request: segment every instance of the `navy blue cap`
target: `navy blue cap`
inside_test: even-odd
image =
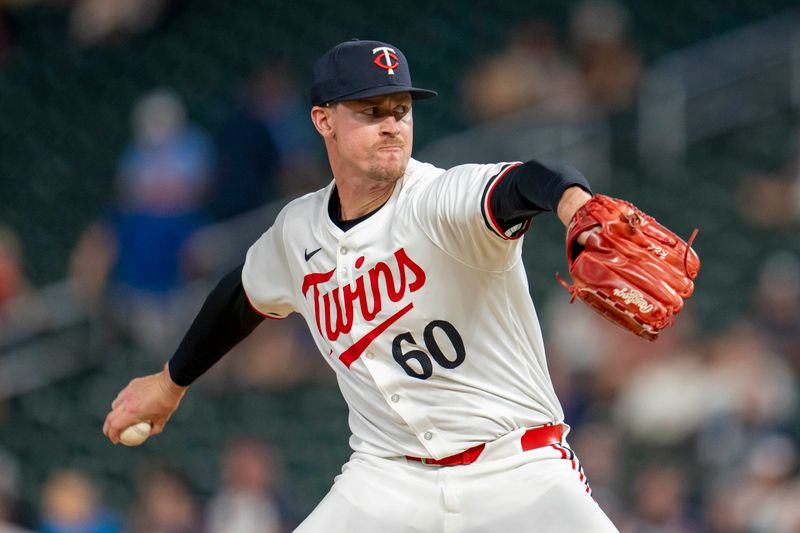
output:
[[[409,92],[414,99],[432,98],[438,94],[434,91],[413,87],[406,58],[396,46],[382,42],[353,39],[339,44],[324,54],[315,64],[310,95],[311,105],[321,105],[329,102],[351,100],[402,92]]]

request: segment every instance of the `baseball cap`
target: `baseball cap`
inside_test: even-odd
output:
[[[310,97],[312,105],[321,105],[328,102],[360,99],[369,97],[402,92],[409,92],[413,99],[424,99],[436,96],[436,91],[413,87],[406,58],[399,48],[387,43],[365,40],[353,39],[339,44],[328,51],[314,65]]]

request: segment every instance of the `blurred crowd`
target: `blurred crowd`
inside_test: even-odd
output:
[[[142,95],[131,105],[131,138],[120,154],[114,180],[114,197],[106,206],[97,206],[96,219],[81,234],[72,251],[67,270],[66,291],[80,311],[102,326],[104,335],[131,342],[145,353],[162,360],[174,348],[199,305],[198,298],[209,289],[207,284],[235,266],[219,251],[225,249],[239,262],[243,261],[244,241],[236,248],[238,226],[236,220],[284,198],[317,189],[329,180],[329,172],[321,166],[321,149],[308,118],[302,93],[290,69],[281,64],[265,64],[255,68],[227,116],[211,134],[190,120],[182,97],[170,88],[158,87]],[[0,223],[0,344],[8,344],[24,333],[58,327],[57,312],[42,291],[37,291],[26,279],[21,241],[12,227]],[[218,232],[204,233],[207,228],[222,229],[222,240]],[[284,325],[277,327],[283,337],[287,337]],[[277,351],[286,354],[286,340]],[[264,212],[262,226],[270,220]],[[291,330],[298,322],[288,321]]]
[[[566,45],[553,22],[542,19],[525,20],[510,29],[505,47],[476,63],[462,80],[461,89],[465,114],[476,122],[500,118],[525,110],[533,110],[540,121],[567,122],[594,114],[612,114],[629,110],[634,102],[642,69],[642,56],[628,35],[628,11],[615,0],[584,0],[573,7],[570,18]]]
[[[783,230],[787,229],[796,230],[800,224],[800,127],[789,140],[789,155],[784,163],[777,169],[763,169],[759,172],[749,172],[741,178],[737,188],[735,200],[738,211],[743,220],[752,226],[764,229]]]
[[[38,520],[32,525],[41,533],[230,533],[287,533],[300,523],[296,508],[282,486],[282,466],[279,453],[268,443],[252,437],[235,437],[225,447],[218,465],[208,465],[218,469],[219,484],[217,490],[207,498],[201,498],[193,491],[185,474],[171,466],[154,461],[143,462],[137,469],[135,499],[125,512],[109,509],[102,496],[99,483],[81,470],[67,467],[49,473],[42,487]],[[26,523],[30,520],[9,495],[16,481],[18,465],[0,456],[0,523],[0,533],[28,532],[15,523]]]
[[[202,228],[231,219],[288,196],[307,191],[322,185],[329,175],[319,165],[319,150],[300,93],[291,71],[283,65],[258,66],[244,88],[240,101],[212,136],[189,121],[181,97],[171,89],[157,88],[143,95],[135,102],[131,114],[132,139],[120,157],[115,184],[116,198],[78,240],[71,259],[69,276],[81,297],[95,315],[105,317],[121,333],[130,337],[140,348],[159,357],[173,349],[186,325],[186,318],[197,303],[185,289],[194,280],[221,276],[220,265],[210,259],[204,240],[192,240]]]
[[[623,533],[790,533],[800,531],[800,388],[800,251],[787,248],[763,259],[747,314],[720,332],[702,332],[691,304],[657,343],[647,343],[606,323],[559,292],[540,307],[552,376],[572,430],[568,438],[585,466],[595,497]],[[131,139],[120,154],[114,179],[115,196],[77,240],[68,269],[69,284],[88,316],[102,325],[106,342],[129,342],[153,361],[163,361],[175,347],[199,304],[191,286],[199,281],[204,295],[209,282],[223,273],[198,234],[210,227],[221,227],[268,204],[318,187],[329,180],[296,75],[287,64],[270,62],[254,69],[225,119],[211,132],[193,122],[180,94],[167,87],[153,88],[130,105]],[[70,465],[48,474],[37,508],[28,508],[18,498],[23,465],[0,445],[0,533],[13,532],[23,527],[52,533],[288,532],[299,522],[275,448],[253,437],[230,440],[219,463],[219,490],[205,498],[193,491],[188,473],[156,462],[142,464],[135,482],[137,497],[128,509],[110,509],[103,500],[102,481]],[[574,6],[568,27],[568,44],[563,44],[555,25],[543,20],[524,21],[510,30],[503,49],[474,63],[460,84],[465,114],[475,122],[496,120],[522,109],[534,109],[544,121],[568,121],[588,113],[613,114],[632,109],[642,68],[642,58],[628,33],[626,9],[612,0],[587,0]],[[331,377],[298,319],[261,326],[199,384],[201,388],[276,386]],[[168,23],[182,2],[126,2],[75,1],[70,21],[73,39],[89,46],[119,39]],[[735,192],[742,221],[756,228],[792,227],[800,217],[800,172],[794,158],[781,172],[748,177]],[[0,344],[13,331],[41,316],[43,306],[26,277],[21,243],[13,228],[0,224]],[[0,66],[14,42],[13,23],[0,8]],[[0,397],[0,428],[6,407]]]

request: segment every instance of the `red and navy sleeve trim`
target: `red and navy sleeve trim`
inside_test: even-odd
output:
[[[485,225],[489,230],[505,240],[515,240],[520,238],[527,232],[531,225],[531,219],[529,218],[520,223],[515,225],[507,230],[504,230],[496,218],[492,210],[492,193],[503,178],[507,176],[510,170],[520,165],[520,163],[513,163],[503,167],[500,172],[488,180],[483,192],[481,200],[481,211]]]
[[[253,311],[262,317],[273,320],[282,320],[288,317],[286,316],[281,316],[266,314],[260,311],[253,303],[246,291],[242,285],[242,293],[251,310]]]
[[[482,210],[487,227],[492,231],[505,239],[517,239],[529,229],[532,218],[544,212],[556,210],[565,190],[573,186],[579,186],[591,194],[591,189],[587,179],[575,168],[565,161],[550,161],[546,163],[533,160],[524,163],[505,166],[498,175],[490,179],[486,186],[482,200]]]

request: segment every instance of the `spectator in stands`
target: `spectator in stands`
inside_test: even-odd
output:
[[[24,533],[25,531],[20,526],[25,524],[26,516],[21,506],[18,501],[19,479],[19,463],[14,457],[0,449],[0,532],[5,533]]]
[[[800,127],[796,127],[794,135],[787,136],[790,140],[787,150],[789,155],[780,168],[748,173],[741,178],[735,194],[736,206],[741,216],[753,226],[768,229],[794,229],[800,221]]]
[[[761,266],[755,291],[753,320],[757,328],[763,335],[769,347],[774,353],[782,355],[794,369],[796,377],[800,378],[800,258],[795,251],[785,250],[776,252],[766,258]]]
[[[242,100],[231,116],[223,124],[218,135],[218,162],[211,198],[211,210],[217,219],[225,219],[254,209],[283,196],[279,175],[283,158],[274,135],[292,137],[291,129],[284,132],[271,128],[270,119],[274,111],[276,97],[273,77],[267,68],[258,69],[248,80]]]
[[[2,322],[6,304],[28,290],[28,284],[23,269],[22,251],[20,241],[16,233],[8,226],[0,224],[0,322]]]
[[[70,32],[73,39],[83,45],[91,45],[123,39],[152,29],[177,13],[184,2],[180,0],[134,0],[118,1],[96,0],[74,0],[70,15]]]
[[[265,64],[257,70],[254,79],[258,86],[260,111],[277,145],[281,163],[280,183],[282,194],[291,197],[317,189],[325,184],[328,176],[322,143],[308,118],[307,104],[304,98],[305,92],[299,85],[294,72],[288,63]]]
[[[688,502],[689,491],[687,469],[680,466],[662,463],[650,466],[640,472],[634,484],[634,524],[633,531],[638,532],[667,533],[684,533],[699,532],[700,528],[690,516]]]
[[[636,365],[636,369],[622,382],[614,403],[615,423],[640,444],[661,447],[676,446],[689,440],[708,418],[724,408],[720,404],[726,396],[723,383],[712,379],[712,375],[699,354],[688,351],[676,351],[665,357]]]
[[[742,488],[740,480],[727,480],[727,482],[715,484],[706,483],[704,487],[703,519],[708,531],[715,533],[742,533],[747,531],[747,521],[743,514],[738,501]]]
[[[157,88],[141,96],[134,105],[131,118],[133,139],[123,152],[118,171],[118,183],[119,203],[122,210],[159,215],[195,213],[204,203],[212,170],[213,152],[209,137],[201,130],[187,121],[185,108],[179,96],[171,89]]]
[[[303,321],[289,316],[287,319],[270,323],[268,327],[258,327],[243,341],[232,349],[229,357],[225,357],[209,371],[208,377],[203,379],[203,386],[221,390],[231,386],[251,389],[264,387],[271,388],[281,388],[295,383],[328,382],[334,378],[328,366],[315,350]]]
[[[118,253],[116,241],[109,225],[105,223],[96,223],[89,226],[81,235],[72,252],[69,260],[68,275],[69,282],[74,294],[79,300],[84,309],[93,317],[99,317],[104,311],[103,306],[108,282]]]
[[[213,146],[205,133],[187,121],[183,104],[173,90],[157,89],[142,96],[135,104],[132,115],[133,139],[121,158],[117,183],[117,200],[108,219],[89,229],[80,242],[72,261],[76,270],[71,273],[74,280],[87,280],[92,275],[79,272],[81,265],[93,271],[96,257],[102,265],[112,256],[114,266],[110,281],[113,286],[112,309],[142,348],[158,353],[174,348],[175,321],[182,319],[178,290],[193,273],[191,250],[187,245],[190,236],[208,221],[204,210],[213,164]]]
[[[797,504],[800,493],[800,478],[797,474],[798,456],[797,444],[785,436],[766,433],[753,442],[743,463],[730,471],[725,483],[720,483],[708,488],[706,493],[708,522],[714,532],[745,532],[793,533],[800,530],[800,509]]]
[[[798,414],[800,395],[798,391],[798,383],[784,359],[769,350],[762,336],[751,323],[742,322],[734,325],[714,343],[709,364],[712,375],[711,379],[720,382],[730,400],[729,408],[731,413],[735,415],[743,426],[755,436],[773,428],[779,428],[795,419]],[[768,387],[762,385],[769,382]]]
[[[209,533],[287,533],[299,524],[289,506],[280,491],[280,471],[276,451],[262,441],[251,438],[239,438],[229,443],[224,453],[221,466],[221,477],[222,487],[209,503],[207,511],[207,529]]]
[[[737,209],[742,217],[753,226],[761,228],[775,228],[788,227],[800,220],[800,178],[796,179],[784,171],[780,171],[776,173],[760,173],[748,174],[741,179],[736,192]]]
[[[38,529],[39,533],[116,533],[121,531],[116,519],[102,507],[97,489],[87,476],[77,470],[60,470],[51,473],[45,482],[42,490],[41,505],[42,523]]]
[[[584,0],[575,6],[572,12],[570,24],[571,51],[583,76],[583,82],[593,106],[607,112],[619,112],[630,108],[636,99],[638,84],[642,70],[642,61],[641,54],[628,39],[626,30],[628,14],[624,7],[615,0]]]
[[[199,506],[192,495],[184,478],[179,473],[168,467],[153,465],[147,465],[139,471],[137,482],[138,497],[131,509],[127,531],[131,533],[198,533],[202,531]]]
[[[507,46],[499,52],[482,60],[468,72],[462,82],[462,96],[466,115],[476,121],[484,121],[510,115],[528,108],[534,110],[537,117],[545,119],[567,120],[584,112],[586,99],[580,74],[561,47],[555,29],[547,21],[531,20],[519,24],[510,31]]]
[[[750,510],[750,530],[757,531],[784,533],[797,532],[800,527],[800,509],[798,509],[798,485],[800,478],[796,477],[798,462],[798,448],[796,443],[783,435],[767,434],[760,437],[750,449],[744,464],[750,487],[756,494],[758,501],[756,506]]]
[[[43,299],[41,294],[33,289],[25,274],[22,248],[19,237],[11,227],[0,224],[0,345],[7,341],[12,341],[29,331],[47,329],[50,323],[50,317],[53,311]]]

